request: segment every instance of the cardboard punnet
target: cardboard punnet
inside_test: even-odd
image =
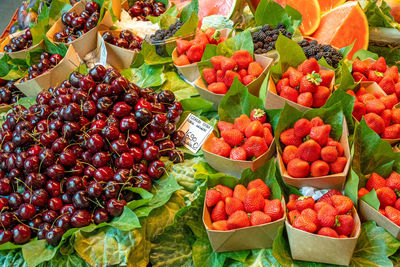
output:
[[[334,188],[339,190],[343,189],[349,169],[351,160],[351,156],[350,151],[348,140],[348,130],[347,125],[345,119],[343,121],[343,129],[341,137],[339,141],[342,145],[344,150],[344,155],[347,159],[346,165],[342,173],[334,174],[323,176],[317,177],[295,178],[291,177],[288,173],[285,165],[282,159],[281,154],[277,148],[278,153],[277,154],[279,167],[281,175],[285,183],[299,188],[307,186],[312,187],[319,189]]]
[[[31,51],[36,50],[34,49],[44,48],[44,45],[43,40],[37,44],[30,47],[26,49],[10,53],[7,53],[12,59],[13,58],[26,59],[28,53]],[[8,44],[9,44],[12,38],[15,37],[22,35],[27,30],[23,30],[25,31],[18,32],[11,35],[7,35],[3,40],[0,40],[0,57],[2,57],[7,52],[4,51],[4,47]]]
[[[208,137],[204,143],[202,149],[206,162],[213,168],[219,172],[227,174],[240,179],[241,175],[244,170],[249,168],[253,171],[257,169],[263,165],[263,164],[274,156],[276,148],[275,139],[274,139],[269,147],[268,151],[263,154],[256,159],[252,161],[234,160],[214,154],[208,151],[207,152],[207,148],[210,144],[211,138],[215,136],[213,132]]]
[[[371,220],[376,222],[378,226],[385,228],[388,232],[394,236],[395,238],[400,240],[400,227],[398,226],[367,203],[364,201],[360,199],[359,202],[359,209],[360,215],[363,220],[367,221]]]
[[[113,22],[109,11],[106,11],[103,20],[95,27],[75,40],[67,44],[73,46],[75,50],[82,59],[90,52],[97,48],[97,33],[99,30],[106,29],[112,26]],[[47,38],[54,43],[54,34],[64,30],[66,26],[62,22],[60,18],[49,30],[46,34]],[[80,1],[71,8],[70,11],[74,11],[79,14],[85,10],[85,1]],[[119,1],[113,1],[113,7],[115,2],[116,3]]]
[[[77,68],[80,64],[81,60],[75,50],[73,46],[70,46],[67,51],[65,57],[53,68],[47,72],[33,79],[23,82],[19,82],[15,84],[18,89],[22,92],[28,97],[36,97],[42,90],[59,84],[68,78],[71,72]]]
[[[354,220],[354,227],[353,232],[349,238],[335,238],[323,236],[311,233],[294,228],[287,220],[285,222],[292,258],[296,260],[300,260],[312,262],[318,262],[330,264],[345,265],[349,265],[351,259],[361,231],[361,225],[359,217],[354,206],[352,212]]]
[[[247,87],[250,93],[258,97],[260,88],[269,70],[273,63],[273,59],[271,58],[260,55],[255,55],[255,61],[259,63],[264,69],[260,76],[251,83],[247,85]],[[213,103],[215,108],[217,108],[222,99],[224,95],[220,94],[216,94],[207,90],[207,87],[201,76],[191,84],[196,88],[199,93],[201,97]]]
[[[284,223],[286,216],[285,199],[282,197],[281,201],[284,212],[284,216],[280,219],[266,224],[225,231],[220,231],[212,230],[212,223],[209,211],[204,201],[203,212],[203,221],[212,247],[214,252],[220,252],[244,250],[251,249],[272,248],[273,242],[277,234],[278,230]]]
[[[103,41],[106,48],[106,61],[108,63],[119,71],[124,69],[129,68],[136,58],[138,52],[133,51],[129,49],[122,48],[104,41],[102,38],[102,36],[105,31],[99,31],[97,38],[97,48],[99,51]],[[123,30],[113,30],[108,32],[110,32],[114,35],[118,35]],[[100,55],[101,58],[105,55]]]
[[[304,112],[313,108],[303,106],[282,97],[278,95],[276,90],[276,86],[272,78],[273,77],[270,77],[267,86],[267,93],[266,100],[264,106],[267,109],[282,109],[284,106],[285,102],[299,110],[303,112]],[[335,80],[335,76],[334,76],[329,87],[329,88],[331,92],[331,95],[334,89]],[[332,69],[325,68],[327,67],[320,66],[321,69],[326,70],[330,70]]]

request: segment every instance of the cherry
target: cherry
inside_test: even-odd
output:
[[[133,155],[127,152],[125,152],[121,154],[119,158],[117,158],[115,163],[118,168],[123,168],[130,169],[133,165],[135,161]]]
[[[65,186],[67,193],[72,194],[76,192],[84,189],[85,187],[83,180],[83,179],[77,176],[73,176],[69,178],[68,179],[65,184]]]
[[[75,208],[79,209],[83,209],[88,208],[90,204],[87,196],[85,192],[83,191],[79,191],[75,193],[72,198],[72,202]]]
[[[72,198],[70,194],[66,193],[65,193],[61,195],[61,200],[62,198],[63,203],[67,204],[71,204],[72,202]]]
[[[152,114],[150,110],[146,108],[140,108],[142,109],[138,109],[135,113],[135,117],[138,123],[142,126],[146,125],[148,123],[152,120]]]
[[[53,54],[49,59],[51,63],[51,64],[56,65],[64,58],[59,54]]]
[[[89,100],[85,102],[84,102],[82,106],[82,111],[83,115],[89,118],[91,118],[95,116],[97,112],[96,103],[90,100]]]
[[[119,169],[115,174],[113,178],[116,181],[122,183],[124,183],[130,179],[131,175],[130,176],[130,171],[127,169]]]
[[[106,126],[106,122],[103,120],[99,119],[95,121],[94,121],[91,126],[90,130],[90,134],[97,134],[101,133],[102,129]]]
[[[102,84],[98,84],[95,91],[99,97],[106,96],[111,96],[112,94],[112,87],[110,85],[103,83]]]
[[[3,225],[6,229],[7,228],[13,224],[13,217],[14,215],[10,212],[2,212],[0,216],[0,220],[2,227]]]
[[[142,141],[140,137],[139,134],[138,134],[133,133],[128,135],[128,144],[132,146],[141,146],[139,145],[143,142]]]
[[[50,230],[51,226],[49,223],[45,222],[41,224],[40,224],[38,228],[39,229],[41,229],[38,232],[37,236],[39,240],[44,239],[45,239],[46,233]]]
[[[75,211],[75,209],[72,204],[67,205],[63,206],[61,210],[60,209],[60,214],[68,214],[72,215]]]
[[[23,201],[27,203],[30,203],[31,201],[31,191],[32,190],[28,189],[22,194]]]
[[[24,167],[25,171],[29,173],[33,172],[37,172],[39,169],[39,158],[36,156],[30,156],[32,157],[27,158],[24,163]]]
[[[96,171],[96,169],[95,168],[91,166],[87,166],[84,170],[84,175],[89,177],[93,177]]]
[[[44,167],[48,167],[54,164],[56,160],[56,157],[52,150],[48,149],[41,149],[43,150],[39,153],[38,157],[43,168]]]
[[[120,38],[116,40],[115,44],[116,46],[128,49],[129,47],[129,42],[127,40]]]
[[[96,2],[92,1],[91,1],[87,3],[85,7],[85,10],[91,14],[96,12],[99,11],[99,6]]]
[[[49,129],[51,130],[58,131],[62,129],[64,123],[61,120],[57,119],[55,120],[50,121],[49,125]]]
[[[72,86],[76,88],[80,87],[80,80],[82,79],[83,75],[76,71],[75,71],[71,73],[69,78],[69,82]]]
[[[79,81],[79,88],[85,91],[93,90],[96,86],[96,84],[92,77],[89,75],[84,75]]]
[[[176,147],[177,146],[183,146],[183,141],[185,137],[185,133],[183,131],[179,130],[177,131],[175,131],[172,137],[172,140]]]
[[[58,213],[56,211],[52,210],[48,210],[44,212],[43,211],[42,217],[44,222],[51,223],[53,223],[56,218],[58,217]]]
[[[115,217],[119,216],[122,214],[125,204],[126,206],[126,201],[122,199],[120,200],[118,200],[114,198],[112,199],[110,199],[107,203],[107,209],[108,213]]]
[[[48,131],[48,120],[42,120],[38,123],[37,123],[36,127],[38,131],[38,132],[42,133]]]
[[[48,193],[43,189],[38,189],[34,191],[32,195],[32,204],[39,207],[45,207],[47,204],[49,197]]]
[[[18,224],[18,225],[14,227],[12,231],[13,233],[13,240],[15,244],[22,244],[26,243],[30,240],[31,236],[31,232],[28,226],[26,226],[22,224]]]
[[[91,153],[95,153],[99,151],[103,148],[104,142],[103,138],[98,134],[94,134],[87,140],[86,147]]]
[[[55,226],[46,232],[45,236],[46,242],[53,246],[57,246],[61,240],[64,233],[65,232],[63,228]]]
[[[98,82],[102,81],[104,77],[106,74],[106,68],[104,66],[100,65],[96,65],[96,66],[91,69],[90,68],[89,74],[94,80]]]
[[[160,156],[158,147],[154,145],[151,145],[153,146],[149,146],[146,150],[145,148],[143,155],[145,160],[148,160],[146,161],[151,162],[159,159]]]
[[[80,228],[86,226],[90,224],[91,216],[89,212],[85,210],[76,210],[71,217],[70,225],[75,228]]]
[[[165,133],[162,131],[153,130],[148,133],[148,138],[149,138],[155,141],[163,139],[165,137]]]
[[[82,153],[81,157],[83,161],[83,162],[91,164],[89,163],[92,163],[92,157],[93,157],[92,153],[88,152],[90,151],[86,151]]]
[[[133,169],[132,167],[134,173],[137,174],[143,174],[147,172],[147,168],[146,164],[142,163],[136,163],[133,167]]]
[[[171,123],[177,123],[179,121],[180,117],[180,115],[178,111],[172,109],[167,112],[167,116],[166,116]]]
[[[143,188],[144,189],[150,192],[152,189],[152,185],[151,178],[147,175],[143,173],[137,175],[137,179],[135,183],[135,187]]]
[[[104,79],[104,83],[111,85],[114,80],[118,77],[121,76],[119,72],[117,70],[110,68],[111,69],[107,69]]]
[[[98,181],[108,181],[112,179],[114,175],[114,174],[113,170],[109,167],[102,167],[98,169],[97,169],[94,175],[94,178]]]
[[[119,155],[125,152],[129,152],[129,147],[126,141],[122,139],[120,139],[113,141],[111,144],[111,148],[113,152]]]
[[[33,217],[36,213],[36,209],[34,205],[32,204],[23,203],[19,208],[18,211],[20,219],[25,220],[29,220],[33,218]]]
[[[158,143],[158,147],[162,156],[168,156],[170,150],[174,149],[175,147],[174,143],[170,140],[168,139],[164,140],[163,140]]]
[[[71,216],[70,214],[63,214],[56,220],[54,225],[61,228],[65,231],[66,231],[70,228],[70,224]]]
[[[48,205],[51,210],[59,211],[63,207],[63,203],[61,199],[57,197],[55,197],[51,198],[48,202]]]
[[[12,232],[8,230],[0,230],[0,244],[5,244],[3,243],[11,242],[12,238]]]
[[[150,111],[152,111],[152,105],[143,98],[140,98],[135,106],[135,109],[136,111],[140,109],[145,108],[149,110]]]
[[[65,139],[70,139],[74,137],[80,131],[80,127],[77,123],[73,122],[66,122],[63,126],[62,130],[62,134]]]
[[[169,152],[169,156],[168,154],[169,160],[170,160],[174,163],[180,163],[184,161],[184,153],[182,151],[175,149],[170,151]]]
[[[8,205],[9,201],[9,199],[2,197],[0,197],[0,210],[1,210]]]
[[[8,178],[3,178],[1,179],[0,180],[0,195],[8,195],[12,192],[12,188],[10,183],[10,179]]]
[[[120,186],[116,183],[112,181],[111,181],[109,182],[108,182],[104,189],[105,197],[108,199],[115,198],[117,197],[120,190]]]
[[[95,223],[95,224],[99,224],[110,221],[109,220],[109,218],[107,210],[102,208],[98,208],[100,209],[96,209],[94,214],[93,219]]]
[[[90,183],[86,190],[89,197],[95,198],[100,197],[103,191],[103,189],[100,183],[96,182],[91,182],[93,183]]]
[[[46,182],[46,178],[43,174],[39,173],[31,173],[29,174],[28,174],[25,180],[25,184],[33,189],[38,189],[44,186]]]
[[[56,197],[60,195],[61,191],[60,183],[56,181],[50,180],[46,182],[46,189],[49,194],[53,197]]]
[[[92,163],[94,167],[98,168],[103,167],[108,165],[111,159],[109,155],[105,152],[99,152],[95,154],[94,155],[92,159]]]
[[[114,39],[114,38],[111,32],[107,31],[103,33],[102,37],[104,40],[105,41],[109,43],[113,43]]]
[[[180,102],[176,102],[171,106],[170,105],[169,110],[174,110],[178,112],[180,116],[183,112],[183,108],[181,103]]]
[[[122,76],[118,76],[113,80],[111,84],[113,88],[113,93],[117,94],[120,93],[124,93],[127,89],[129,85],[128,81],[123,77]]]
[[[64,108],[62,113],[64,120],[69,121],[74,121],[78,120],[81,115],[81,109],[79,105],[75,103],[71,103],[65,109]]]
[[[62,166],[70,167],[74,166],[76,163],[76,157],[72,150],[68,149],[66,149],[60,154],[59,159],[60,164],[64,165]]]
[[[15,210],[23,203],[23,199],[21,195],[22,194],[16,193],[18,192],[14,192],[9,195],[8,203],[9,207],[13,210]]]
[[[148,173],[150,177],[154,179],[158,179],[164,174],[165,170],[165,164],[161,161],[158,160],[154,161],[149,165],[147,173]]]
[[[139,98],[139,96],[137,92],[135,90],[131,89],[126,92],[124,98],[124,102],[131,106],[135,106]]]
[[[118,127],[112,125],[108,125],[102,129],[102,133],[103,137],[107,138],[108,140],[112,141],[117,139],[120,133]],[[122,124],[122,119],[121,122]]]
[[[176,128],[175,124],[172,123],[168,123],[164,128],[164,132],[169,135],[174,133],[176,129]]]
[[[55,164],[46,169],[46,173],[49,178],[55,180],[59,180],[63,178],[64,176],[65,170],[63,166],[59,164]]]
[[[123,102],[119,102],[114,105],[113,109],[115,116],[120,117],[118,118],[124,117],[129,115],[132,109],[127,103]]]
[[[98,111],[104,113],[109,113],[107,112],[111,111],[113,103],[112,99],[109,97],[102,97],[97,101],[96,106]]]
[[[133,132],[137,130],[138,129],[138,125],[134,117],[132,116],[128,116],[121,119],[119,128],[120,128],[122,132],[129,132],[127,131]]]

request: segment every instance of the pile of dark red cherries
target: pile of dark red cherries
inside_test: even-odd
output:
[[[87,3],[84,10],[79,15],[73,11],[67,12],[62,15],[61,20],[65,27],[63,31],[57,32],[54,34],[53,38],[55,42],[60,42],[69,43],[77,39],[87,32],[96,27],[99,21],[100,15],[99,11],[100,11],[99,5],[96,2],[92,1]]]
[[[50,54],[46,52],[43,52],[40,56],[40,61],[36,64],[31,65],[28,69],[28,73],[27,76],[22,79],[21,82],[25,82],[26,80],[30,80],[35,78],[50,70],[56,66],[63,58],[64,57],[59,54]]]
[[[166,10],[165,4],[161,2],[157,2],[153,0],[138,0],[140,1],[136,1],[128,11],[129,15],[133,18],[135,18],[140,21],[147,21],[146,17],[148,16],[152,16],[157,17],[164,13]]]
[[[0,79],[0,108],[4,105],[8,105],[16,103],[18,99],[24,96],[22,92],[21,93],[15,85],[15,81],[17,80],[6,81],[2,79]]]
[[[138,52],[141,50],[142,40],[140,37],[132,33],[131,31],[127,30],[123,30],[119,33],[118,37],[113,35],[113,33],[109,31],[104,32],[102,36],[103,39],[107,42],[122,48],[129,49],[133,51]]]
[[[99,224],[121,215],[127,203],[141,197],[126,188],[136,187],[152,191],[152,181],[160,178],[168,168],[160,157],[165,156],[175,163],[183,161],[183,153],[175,148],[182,145],[184,133],[176,130],[176,125],[182,113],[182,107],[171,91],[156,92],[150,88],[140,88],[129,82],[114,69],[107,69],[101,65],[96,65],[86,76],[74,71],[59,87],[53,87],[37,95],[36,104],[27,109],[20,105],[14,106],[13,112],[8,114],[0,132],[0,195],[5,196],[0,198],[0,243],[11,242],[22,245],[36,236],[54,246],[59,243],[63,235],[68,229],[84,227],[92,223]]]
[[[27,29],[24,33],[16,37],[11,38],[10,43],[4,46],[4,50],[5,52],[10,53],[19,51],[24,50],[32,46],[32,35],[30,29]]]

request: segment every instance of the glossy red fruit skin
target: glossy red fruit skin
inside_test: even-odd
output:
[[[12,232],[13,234],[13,242],[16,244],[22,244],[26,243],[30,240],[31,236],[31,231],[28,226],[26,226],[22,224],[18,224],[18,225],[14,227]]]

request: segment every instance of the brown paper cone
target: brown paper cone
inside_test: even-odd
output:
[[[43,40],[37,44],[30,47],[26,49],[10,53],[7,53],[11,58],[26,59],[28,53],[31,51],[36,50],[34,49],[44,48],[44,44]],[[0,44],[0,59],[6,52],[4,51],[4,47],[8,44],[10,43],[11,39],[9,35],[7,36],[6,36]],[[18,36],[26,31],[26,30],[22,31],[21,31]]]
[[[400,240],[400,227],[398,226],[386,217],[380,213],[364,201],[363,200],[359,200],[359,209],[360,215],[363,220],[367,221],[371,220],[376,222],[378,226],[385,228],[388,232],[394,236],[395,238]]]
[[[283,161],[281,154],[278,149],[278,163],[280,168],[280,172],[284,182],[295,187],[299,188],[307,186],[312,187],[319,189],[334,188],[339,190],[343,189],[350,166],[351,158],[350,150],[348,142],[348,132],[345,120],[343,122],[343,128],[342,135],[340,141],[344,149],[344,154],[347,159],[347,163],[342,173],[329,175],[318,177],[296,178],[291,177],[287,172],[286,167]]]
[[[233,230],[221,231],[212,230],[212,223],[209,211],[204,202],[203,211],[203,221],[212,247],[214,252],[219,252],[234,251],[252,249],[271,248],[279,228],[283,225],[286,217],[285,199],[282,197],[281,201],[284,212],[284,216],[280,219],[276,221],[261,225],[242,228]]]
[[[129,68],[134,61],[138,53],[128,49],[122,48],[104,41],[102,38],[102,34],[106,31],[100,31],[98,32],[97,41],[97,49],[100,50],[101,44],[103,42],[104,42],[106,49],[106,51],[107,55],[102,55],[99,57],[106,57],[106,62],[108,63],[119,71],[123,70],[124,69]],[[112,33],[114,34],[112,35],[119,35],[119,33],[123,30],[116,30],[112,31],[108,31]]]
[[[73,46],[70,46],[64,58],[53,68],[47,72],[35,78],[22,83],[16,83],[17,88],[27,96],[30,97],[36,97],[42,90],[59,84],[68,78],[71,72],[79,66],[81,61]]]
[[[283,108],[285,104],[286,103],[295,108],[303,112],[304,112],[313,108],[303,106],[296,103],[292,101],[286,99],[278,95],[276,90],[276,86],[271,76],[270,78],[267,87],[267,92],[266,101],[264,105],[265,109],[283,109]],[[335,80],[335,76],[334,76],[330,85],[329,88],[331,92],[332,93],[334,89]],[[330,70],[330,69],[320,66],[320,68],[326,70]]]
[[[263,56],[259,55],[255,55],[255,61],[259,63],[264,69],[260,76],[247,86],[250,93],[258,97],[260,88],[269,70],[273,63],[273,59]],[[199,92],[200,96],[209,101],[214,103],[214,108],[217,108],[222,99],[224,95],[218,94],[213,93],[207,90],[207,87],[200,76],[193,84],[193,85],[197,90]]]
[[[351,259],[361,231],[361,224],[356,210],[353,206],[352,212],[355,224],[351,237],[347,238],[333,238],[310,233],[295,228],[286,220],[285,222],[292,258],[296,260],[300,260],[312,262],[318,262],[330,264],[345,265],[349,265]]]
[[[212,137],[216,135],[212,133],[206,140],[202,147],[202,151],[204,155],[206,162],[213,168],[219,172],[223,173],[239,178],[241,177],[241,174],[244,170],[249,168],[253,170],[253,171],[264,165],[264,163],[273,157],[275,153],[276,149],[275,140],[273,140],[267,152],[260,156],[256,159],[252,161],[232,160],[212,153],[206,150]]]
[[[78,38],[72,42],[67,44],[74,46],[75,50],[82,59],[90,52],[96,49],[97,43],[97,32],[102,29],[105,29],[113,25],[112,19],[109,11],[106,11],[103,20],[97,26]],[[46,35],[50,41],[54,42],[54,34],[64,30],[66,26],[62,23],[61,18],[49,29]],[[80,14],[85,8],[85,1],[81,1],[74,5],[69,11],[74,11]]]

